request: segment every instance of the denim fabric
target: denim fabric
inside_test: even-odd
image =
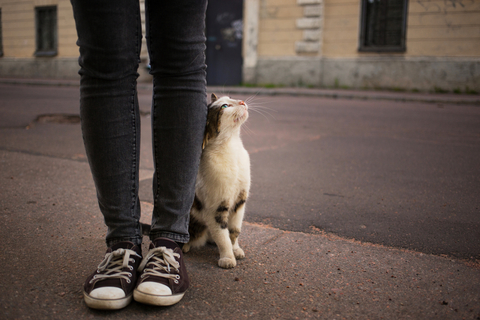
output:
[[[142,35],[139,4],[138,0],[71,0],[74,12],[80,50],[80,111],[85,148],[96,187],[99,206],[108,227],[106,241],[108,246],[127,240],[139,245],[142,240],[140,225],[140,203],[138,195],[139,176],[140,120],[136,88]],[[161,235],[183,244],[189,240],[188,230],[189,212],[194,198],[195,180],[200,158],[207,111],[205,71],[205,22],[206,0],[186,0],[164,1],[146,0],[146,21],[147,41],[154,84],[152,110],[153,153],[155,166],[154,183],[154,209],[150,236],[153,240]]]

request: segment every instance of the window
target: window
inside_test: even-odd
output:
[[[35,56],[55,56],[57,53],[57,6],[47,6],[43,7],[35,7],[36,23],[36,49]]]
[[[3,40],[2,23],[2,11],[0,7],[0,57],[4,56],[3,55]]]
[[[404,52],[406,49],[405,44],[406,24],[407,6],[408,0],[362,0],[361,25],[359,51],[371,51]]]

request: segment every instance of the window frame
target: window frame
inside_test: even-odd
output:
[[[0,57],[3,57],[4,54],[3,49],[3,30],[2,25],[3,27],[2,18],[2,8],[0,8]]]
[[[361,3],[360,28],[359,43],[358,51],[361,52],[406,52],[406,30],[407,26],[408,6],[408,0],[404,0],[403,9],[404,14],[401,28],[400,45],[396,46],[365,46],[365,39],[367,27],[367,0],[362,0]]]
[[[34,55],[37,57],[52,57],[58,55],[58,9],[56,5],[51,5],[47,6],[35,6],[35,27],[36,49]],[[41,41],[40,22],[39,11],[45,11],[50,10],[54,8],[53,30],[51,30],[53,37],[53,48],[44,49],[40,47]]]

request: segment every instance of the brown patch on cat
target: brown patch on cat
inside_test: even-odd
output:
[[[228,225],[228,212],[229,210],[227,201],[223,201],[219,206],[216,211],[215,219],[217,223],[219,223],[221,228],[224,229],[226,229]]]
[[[207,121],[203,140],[202,149],[204,149],[208,143],[209,140],[215,138],[219,134],[220,120],[223,113],[223,107],[219,106],[212,107],[212,105],[218,98],[212,93],[212,101],[208,108]]]
[[[231,228],[233,229],[229,229],[229,233],[230,239],[232,243],[233,244],[234,244],[236,240],[239,236],[240,234],[240,230],[235,228]]]
[[[190,241],[200,238],[206,231],[207,230],[207,226],[203,223],[191,215],[190,216],[189,231],[190,237]]]
[[[222,212],[227,211],[229,210],[228,206],[228,202],[226,201],[222,201],[222,202],[219,206],[216,211],[218,212]]]
[[[245,204],[247,199],[247,195],[246,191],[242,190],[239,195],[237,199],[237,201],[234,208],[234,212],[238,212],[237,211],[241,206]]]

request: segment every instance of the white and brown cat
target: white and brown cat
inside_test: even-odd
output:
[[[218,247],[220,255],[218,265],[223,268],[232,268],[236,266],[236,259],[241,259],[245,257],[244,251],[239,247],[238,238],[240,233],[250,186],[250,165],[249,154],[245,149],[240,137],[240,128],[249,116],[248,107],[245,102],[224,96],[220,98],[212,94],[208,112],[207,121],[199,170],[197,177],[195,199],[191,210],[189,227],[190,241],[183,246],[183,251],[188,252],[191,248],[200,247],[213,240]]]

